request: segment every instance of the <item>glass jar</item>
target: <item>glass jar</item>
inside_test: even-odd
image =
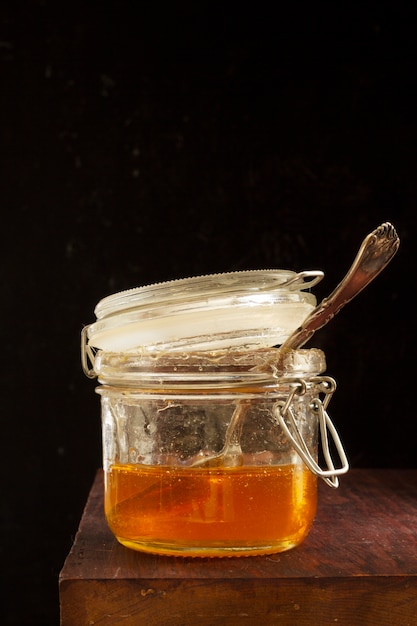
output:
[[[148,296],[147,288],[111,296],[110,307],[102,318],[105,324],[93,325],[83,333],[84,368],[89,376],[98,376],[102,410],[103,462],[105,478],[105,513],[110,528],[122,545],[141,551],[178,556],[244,556],[279,552],[296,546],[305,538],[315,517],[317,499],[317,474],[333,486],[337,486],[337,475],[347,470],[347,462],[339,440],[325,410],[335,382],[322,375],[326,367],[324,353],[316,349],[292,351],[278,359],[279,349],[264,346],[278,333],[259,321],[273,316],[255,311],[256,324],[248,324],[243,314],[234,315],[235,325],[231,322],[230,303],[219,317],[222,322],[213,333],[214,304],[205,290],[204,305],[190,318],[187,306],[166,315],[166,308],[172,305],[172,282],[158,287],[162,291],[171,290],[169,305],[166,299],[151,303],[157,313],[156,330],[168,316],[172,327],[155,333],[148,332],[154,320],[150,314],[149,300],[138,312],[138,294]],[[335,470],[327,443],[328,429],[335,442],[343,466]],[[318,439],[321,432],[328,469],[322,470],[318,464]],[[259,307],[259,287],[251,292],[252,306]],[[286,299],[282,292],[280,301],[268,304],[277,313]],[[183,314],[194,323],[193,332],[179,317]],[[253,274],[243,286],[244,293],[248,293]],[[133,326],[126,328],[126,314]],[[242,286],[242,275],[237,272],[237,279]],[[198,315],[207,323],[199,325]],[[239,303],[247,311],[248,303]],[[179,280],[174,287],[182,290]],[[144,336],[153,339],[145,344]]]

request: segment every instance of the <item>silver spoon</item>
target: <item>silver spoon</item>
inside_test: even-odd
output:
[[[387,265],[398,250],[400,240],[392,224],[385,222],[373,231],[364,239],[355,259],[347,274],[330,295],[326,298],[309,314],[300,327],[291,334],[279,348],[281,361],[286,352],[300,348],[311,338],[316,331],[324,326],[350,301],[366,287]]]
[[[346,275],[330,295],[326,298],[307,316],[302,325],[293,332],[285,341],[278,350],[278,363],[273,366],[278,374],[281,370],[285,355],[290,351],[300,348],[311,338],[316,331],[324,326],[350,301],[368,285],[387,265],[398,250],[400,241],[395,229],[389,222],[385,222],[373,231],[364,239],[355,259]],[[195,461],[192,466],[210,465],[214,460],[216,466],[230,466],[242,464],[239,436],[243,424],[242,419],[246,411],[247,402],[239,402],[233,414],[226,431],[224,447],[217,453]],[[262,370],[267,369],[268,365],[263,365]]]

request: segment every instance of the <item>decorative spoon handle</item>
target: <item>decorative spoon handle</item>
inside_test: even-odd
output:
[[[400,240],[392,224],[385,222],[378,227],[365,238],[351,267],[343,279],[329,296],[322,301],[307,317],[301,326],[292,333],[280,347],[282,353],[302,347],[312,336],[316,331],[326,325],[340,310],[372,281],[386,266],[397,252]]]

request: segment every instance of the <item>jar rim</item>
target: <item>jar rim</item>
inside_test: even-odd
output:
[[[134,387],[147,387],[155,385],[159,387],[198,386],[214,386],[226,383],[230,386],[253,385],[276,385],[279,380],[301,377],[306,378],[322,374],[326,369],[325,353],[317,348],[304,349],[289,351],[282,355],[277,348],[250,351],[230,350],[208,352],[182,353],[150,353],[143,351],[128,354],[99,351],[95,359],[95,371],[101,384]],[[277,366],[279,359],[279,370]]]

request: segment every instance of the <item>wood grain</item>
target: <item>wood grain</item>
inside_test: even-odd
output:
[[[339,490],[333,490],[321,483],[319,487],[319,508],[312,530],[302,545],[290,551],[269,556],[217,559],[196,559],[153,556],[126,549],[114,539],[106,524],[103,513],[103,479],[101,471],[97,473],[74,543],[60,576],[61,626],[119,625],[130,626],[174,626],[253,625],[259,619],[264,625],[375,626],[417,626],[417,470],[352,470],[343,479]]]

